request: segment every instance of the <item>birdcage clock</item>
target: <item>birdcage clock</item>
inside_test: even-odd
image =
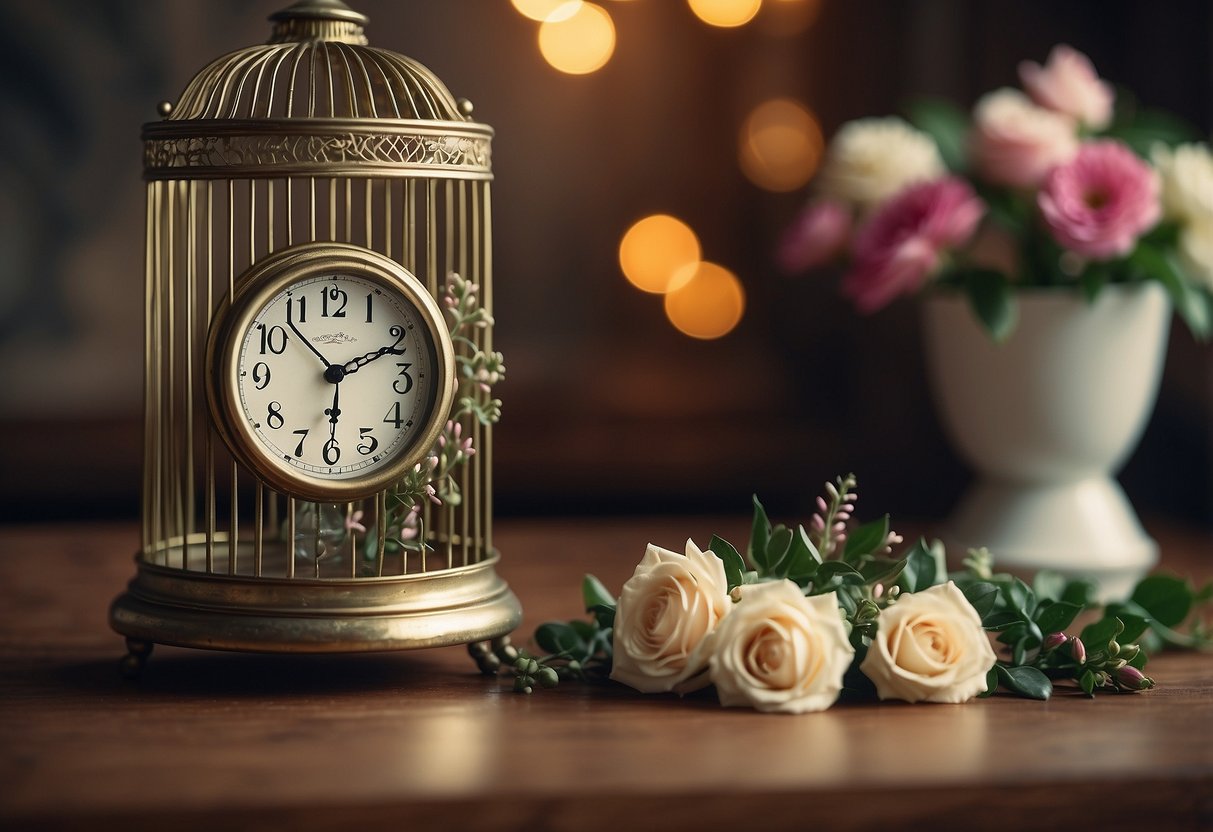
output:
[[[410,58],[366,45],[364,17],[336,0],[304,0],[270,17],[275,24],[269,43],[224,55],[196,75],[176,104],[161,104],[162,120],[145,126],[145,178],[148,182],[145,349],[145,431],[142,533],[136,576],[111,608],[111,625],[128,640],[124,670],[138,673],[155,643],[251,651],[338,652],[467,644],[483,670],[510,653],[506,637],[521,618],[517,600],[497,573],[492,528],[492,432],[501,410],[492,387],[505,373],[501,355],[493,349],[489,127],[472,121],[470,103],[455,100],[434,75]]]

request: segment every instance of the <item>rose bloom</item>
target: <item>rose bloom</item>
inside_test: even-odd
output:
[[[875,684],[880,699],[899,699],[911,702],[961,703],[986,690],[986,674],[996,662],[996,657],[976,611],[952,581],[915,593],[901,596],[894,604],[881,611],[878,621],[878,630],[859,669]]]
[[[1072,162],[1055,168],[1049,175],[1036,199],[1046,225],[1058,244],[1078,254],[1097,260],[1109,259],[1127,254],[1134,247],[1139,236],[1157,223],[1161,213],[1158,174],[1123,144],[1112,140],[1085,142]]]
[[[1190,277],[1206,287],[1209,291],[1213,291],[1213,215],[1209,217],[1193,221],[1181,230],[1178,242],[1178,251],[1181,264]]]
[[[870,211],[912,183],[937,178],[946,171],[934,139],[898,118],[887,117],[855,120],[843,125],[830,143],[815,187],[821,196],[853,205],[863,212]]]
[[[969,152],[976,170],[982,178],[994,184],[1027,189],[1038,186],[1050,169],[1071,159],[1077,151],[1079,142],[1073,121],[1067,117],[1035,105],[1019,91],[1007,87],[990,93],[979,100],[974,110],[974,130],[970,137]]]
[[[797,217],[783,235],[777,253],[777,260],[782,270],[789,274],[795,274],[827,263],[843,251],[849,239],[853,223],[852,213],[849,207],[837,201],[824,199],[811,202]]]
[[[1067,45],[1061,44],[1053,48],[1044,67],[1030,61],[1022,61],[1019,66],[1020,81],[1034,101],[1046,108],[1069,116],[1096,131],[1107,126],[1111,121],[1115,94],[1111,85],[1101,80],[1087,56]]]
[[[646,693],[678,690],[681,694],[707,685],[708,654],[705,640],[731,608],[723,562],[713,554],[703,552],[689,539],[685,556],[650,544],[633,575],[624,585],[618,600],[613,636],[613,665],[611,678]]]
[[[765,712],[801,713],[826,709],[836,701],[841,690],[843,677],[852,662],[854,651],[848,639],[834,592],[806,598],[796,583],[786,580],[742,586],[739,601],[711,638],[713,648],[710,660],[710,676],[723,706],[749,706]]]
[[[841,289],[864,314],[877,310],[899,295],[916,291],[938,268],[944,251],[965,244],[972,236],[986,208],[965,180],[954,177],[947,177],[936,181],[913,186],[885,204],[857,233],[853,244],[854,262],[851,270],[843,279]]]
[[[1213,154],[1208,146],[1200,143],[1187,143],[1171,149],[1159,143],[1152,149],[1151,158],[1160,176],[1162,204],[1165,215],[1169,218],[1181,221],[1213,220]]]

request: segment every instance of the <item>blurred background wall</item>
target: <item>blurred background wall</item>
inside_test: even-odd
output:
[[[778,273],[772,255],[780,231],[803,203],[803,191],[775,194],[752,185],[738,166],[739,131],[748,114],[769,98],[791,97],[810,107],[827,137],[846,119],[897,112],[912,97],[938,94],[967,108],[982,92],[1016,81],[1016,64],[1025,57],[1042,62],[1053,43],[1067,42],[1090,55],[1103,77],[1134,90],[1142,102],[1174,111],[1208,135],[1213,124],[1213,2],[1193,0],[769,0],[751,25],[715,28],[697,20],[683,0],[599,0],[614,20],[616,44],[608,64],[579,77],[554,71],[536,48],[537,27],[506,0],[355,0],[354,7],[370,16],[370,43],[409,54],[433,69],[498,132],[494,143],[497,340],[509,368],[496,457],[499,513],[745,511],[755,490],[778,512],[801,512],[823,479],[855,470],[869,507],[924,519],[944,516],[969,477],[938,429],[925,385],[916,304],[904,301],[872,317],[857,317],[824,275],[791,279]],[[13,520],[136,516],[139,478],[143,227],[140,123],[154,119],[156,101],[176,98],[194,72],[223,52],[266,39],[268,16],[286,0],[6,0],[0,7],[0,414],[0,519]],[[1213,527],[1213,347],[1197,344],[1178,321],[1173,329],[1162,393],[1145,437],[1120,478],[1139,510]],[[675,214],[697,231],[705,257],[737,274],[747,299],[737,328],[715,340],[691,339],[670,326],[659,298],[636,291],[620,274],[619,239],[635,220],[653,213]]]

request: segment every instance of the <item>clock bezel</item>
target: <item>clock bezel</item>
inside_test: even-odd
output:
[[[456,385],[454,348],[439,305],[420,280],[402,265],[375,251],[347,243],[323,242],[299,244],[272,254],[255,263],[236,280],[231,298],[221,303],[209,333],[206,350],[207,382],[206,395],[213,425],[236,460],[250,469],[273,490],[310,501],[330,503],[350,502],[372,496],[397,481],[430,452],[450,415]],[[361,476],[329,480],[303,472],[268,453],[250,426],[240,405],[239,368],[241,346],[258,313],[291,284],[326,274],[344,274],[367,280],[394,294],[415,310],[424,330],[420,338],[433,350],[433,379],[414,438],[395,457]]]

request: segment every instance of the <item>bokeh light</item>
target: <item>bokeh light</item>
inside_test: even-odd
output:
[[[693,272],[688,269],[699,262],[701,255],[700,243],[693,230],[672,215],[656,214],[643,218],[632,225],[623,236],[619,248],[619,262],[624,275],[637,288],[649,293],[665,293],[691,277]]]
[[[585,74],[593,72],[605,65],[612,55],[615,45],[615,28],[609,13],[595,3],[579,2],[571,15],[565,16],[561,7],[555,17],[545,20],[540,27],[538,38],[539,48],[546,61],[557,70],[570,74]]]
[[[555,21],[566,19],[574,14],[582,4],[582,0],[512,0],[512,4],[517,11],[529,19],[541,22],[550,20]]]
[[[704,22],[717,27],[733,27],[740,26],[752,20],[759,11],[762,5],[762,0],[687,0],[688,4],[695,15]]]
[[[761,104],[752,111],[742,126],[739,145],[739,162],[744,173],[753,183],[764,189],[777,192],[796,190],[804,186],[811,178],[818,166],[824,145],[822,131],[815,116],[802,103],[789,99],[774,99]]]
[[[744,289],[735,275],[720,265],[701,261],[684,284],[664,295],[664,306],[667,318],[680,332],[698,339],[714,339],[724,336],[738,325],[744,312],[745,300]]]

